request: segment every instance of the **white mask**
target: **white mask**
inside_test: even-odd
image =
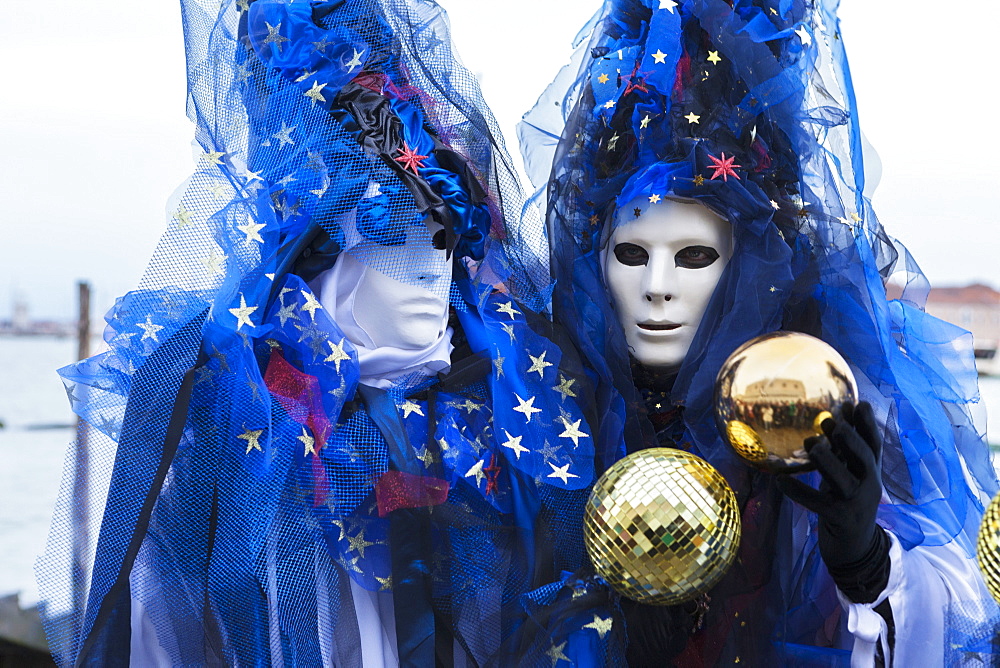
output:
[[[732,254],[732,236],[730,223],[698,203],[667,200],[652,205],[643,197],[620,208],[619,224],[613,232],[604,253],[604,276],[620,323],[633,356],[643,365],[671,370],[679,368],[689,349],[717,284]],[[636,206],[644,210],[638,218],[631,218]]]

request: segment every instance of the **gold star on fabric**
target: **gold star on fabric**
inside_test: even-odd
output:
[[[312,321],[315,322],[315,311],[324,308],[316,299],[312,292],[305,290],[300,290],[300,292],[306,300],[306,303],[302,306],[302,310],[309,311]]]
[[[602,74],[598,76],[598,82],[602,84],[607,83],[610,79],[606,73],[602,73]]]
[[[574,447],[578,447],[579,443],[579,438],[584,437],[589,437],[589,434],[584,433],[579,429],[582,419],[580,419],[571,424],[564,416],[559,418],[563,423],[566,429],[559,436],[563,438],[570,438],[574,443]]]
[[[529,452],[528,448],[524,447],[521,443],[523,436],[514,437],[504,428],[504,432],[507,438],[505,442],[501,444],[502,446],[513,450],[516,458],[518,461],[522,452]]]
[[[392,587],[392,578],[391,574],[384,578],[379,577],[375,575],[375,578],[380,584],[379,592],[387,591],[391,591]]]
[[[559,645],[552,644],[546,653],[552,661],[552,666],[555,667],[558,662],[562,660],[567,662],[571,662],[569,658],[563,651],[566,646],[568,641],[565,641]]]
[[[620,138],[616,133],[609,139],[608,146],[608,150],[615,150],[618,141]]]
[[[648,125],[650,121],[650,116],[647,114],[640,122],[640,129],[645,129]]]
[[[340,365],[342,361],[350,360],[350,356],[344,351],[343,346],[346,338],[342,337],[339,343],[335,345],[333,342],[328,340],[326,343],[330,348],[330,353],[324,360],[324,362],[335,362],[336,373],[340,373]]]
[[[237,436],[237,438],[247,442],[246,453],[244,454],[249,454],[253,449],[262,452],[262,450],[259,439],[264,430],[262,429],[255,430],[245,429],[244,433]]]
[[[361,58],[364,52],[362,51],[360,52],[354,49],[352,59],[345,64],[348,68],[348,72],[351,73],[356,67],[360,67],[362,65]]]
[[[851,219],[855,222],[861,222],[862,219],[857,213],[853,212],[850,215]]]
[[[498,355],[494,361],[494,368],[496,375],[496,380],[498,380],[504,376],[503,364],[506,358]]]
[[[533,364],[528,368],[527,373],[537,372],[541,380],[543,377],[545,367],[553,366],[552,363],[546,362],[545,357],[548,351],[543,351],[540,356],[536,357],[529,354],[529,357]]]
[[[605,108],[610,109],[614,107],[615,106],[615,102],[612,98],[612,100],[608,100],[604,105]]]
[[[635,207],[633,211],[634,217],[637,218],[641,216],[642,212],[642,211],[639,207]]]
[[[515,393],[515,396],[520,404],[512,410],[520,412],[526,416],[526,422],[530,422],[533,414],[542,412],[541,409],[535,408],[533,405],[536,396],[532,396],[526,401]]]
[[[192,223],[191,218],[191,212],[189,211],[181,204],[178,208],[177,212],[173,218],[178,222],[178,229],[184,228]]]
[[[692,112],[683,117],[691,124],[700,124],[700,115],[695,114]]]
[[[769,289],[769,291],[773,293],[777,291],[777,289],[776,287],[772,285]]]
[[[151,319],[151,315],[147,315],[145,323],[136,323],[139,328],[143,329],[143,334],[140,340],[141,342],[149,338],[153,339],[154,342],[158,342],[157,332],[162,331],[165,327],[152,323]]]
[[[315,440],[307,431],[304,426],[302,429],[302,434],[296,438],[304,445],[304,456],[308,456],[310,454],[317,455],[314,445],[315,445]]]
[[[403,416],[405,418],[409,417],[413,412],[421,416],[424,416],[420,405],[408,399],[397,407],[405,412]]]
[[[210,164],[219,165],[223,164],[221,158],[226,154],[222,152],[212,151],[207,151],[202,154],[201,158],[206,161]]]
[[[668,54],[663,53],[659,48],[655,53],[651,54],[655,64],[665,64],[665,60]]]
[[[347,536],[347,539],[350,545],[350,549],[358,552],[359,558],[364,558],[364,553],[366,548],[378,544],[376,543],[370,542],[365,539],[365,530],[362,528],[356,536]]]
[[[804,25],[803,25],[793,32],[799,37],[803,46],[809,46],[812,41],[812,37]]]
[[[775,201],[770,199],[770,203],[773,209],[777,210],[780,209],[780,208],[779,204]]]
[[[577,478],[580,476],[568,472],[570,464],[568,463],[561,467],[557,467],[549,461],[548,464],[554,470],[546,477],[560,479],[564,484],[568,484],[568,478]]]
[[[256,327],[250,319],[250,315],[259,308],[256,306],[247,306],[244,296],[241,292],[240,297],[240,307],[228,309],[230,313],[238,319],[237,326],[237,331],[239,331],[244,324],[252,328]]]
[[[314,81],[310,90],[303,93],[303,95],[310,98],[314,104],[317,102],[323,103],[327,100],[322,96],[322,89],[326,87],[325,83],[321,84]]]
[[[515,335],[514,328],[513,324],[506,323],[502,323],[502,328],[508,335],[512,344],[515,339]]]
[[[507,302],[496,307],[497,312],[506,314],[510,316],[511,320],[515,320],[515,315],[521,313],[512,307],[512,302]]]
[[[484,460],[479,460],[463,475],[466,478],[475,476],[477,489],[486,475],[483,470]]]
[[[651,204],[659,203],[661,200],[661,196],[658,194],[652,194],[654,195],[650,195],[648,199]]]
[[[567,378],[560,373],[560,381],[559,385],[553,387],[552,389],[561,394],[563,400],[567,397],[577,397],[577,395],[572,388],[572,386],[576,381],[575,379]]]
[[[249,0],[237,0],[236,5],[241,14],[249,10]]]
[[[694,177],[693,181],[696,186],[702,186],[705,180],[703,176],[699,174]]]
[[[602,640],[611,629],[613,624],[613,620],[611,617],[603,618],[595,614],[592,622],[583,626],[583,628],[587,628],[594,629],[598,634]]]
[[[245,241],[249,242],[252,240],[260,243],[264,243],[263,238],[259,235],[259,230],[263,229],[267,225],[262,223],[256,223],[249,221],[243,225],[238,225],[237,229],[246,235]]]
[[[678,4],[673,0],[659,0],[659,9],[667,9],[670,13],[674,13],[674,9]]]
[[[713,65],[717,65],[723,59],[719,55],[718,51],[708,51],[707,61],[712,63]]]

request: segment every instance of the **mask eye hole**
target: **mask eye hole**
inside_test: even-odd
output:
[[[706,246],[689,246],[679,251],[675,256],[675,266],[682,268],[695,269],[705,268],[712,264],[720,257],[718,252],[713,248]]]
[[[446,246],[446,237],[445,230],[441,229],[434,234],[432,238],[432,245],[434,249],[439,250],[445,250]]]
[[[619,263],[629,266],[638,266],[647,265],[649,258],[647,251],[640,246],[630,243],[620,243],[615,246],[614,251],[615,256]]]

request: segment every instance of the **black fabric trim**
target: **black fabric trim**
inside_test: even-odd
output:
[[[863,557],[854,563],[835,568],[828,566],[828,571],[839,589],[849,599],[855,603],[865,604],[874,602],[885,589],[888,583],[891,570],[891,563],[889,556],[891,542],[884,530],[877,524],[871,545]]]

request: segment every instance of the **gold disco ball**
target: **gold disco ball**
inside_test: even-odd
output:
[[[1000,602],[1000,494],[998,494],[987,507],[980,526],[977,543],[977,561],[984,578],[987,587],[994,599]]]
[[[785,473],[809,470],[812,466],[803,445],[805,438],[822,435],[820,424],[839,411],[844,404],[857,402],[857,385],[850,367],[840,354],[825,342],[805,334],[793,332],[775,332],[755,338],[737,349],[722,366],[716,381],[715,412],[718,425],[723,437],[742,458],[761,469]]]
[[[741,533],[740,517],[734,493],[721,475],[708,463],[692,454],[671,448],[655,448],[639,451],[614,463],[596,483],[587,504],[584,520],[584,542],[596,570],[620,595],[645,604],[672,605],[690,600],[714,586],[727,571],[735,556]]]

